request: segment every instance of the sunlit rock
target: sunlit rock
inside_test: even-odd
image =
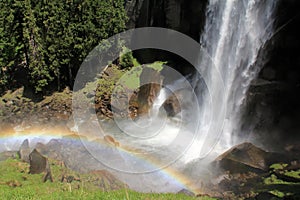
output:
[[[19,155],[20,159],[24,161],[29,163],[29,156],[30,152],[29,141],[27,138],[26,140],[24,140],[20,147],[19,151]]]
[[[161,89],[161,87],[163,79],[159,72],[151,68],[147,67],[145,68],[144,68],[140,76],[140,84],[141,86],[138,92],[138,116],[147,115],[148,115],[151,108]]]

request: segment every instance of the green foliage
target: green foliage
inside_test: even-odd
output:
[[[72,86],[76,74],[80,65],[89,52],[103,40],[111,36],[124,30],[127,17],[123,5],[124,0],[111,0],[105,1],[83,0],[69,0],[65,1],[57,0],[48,1],[28,0],[8,0],[0,2],[0,52],[1,56],[0,61],[0,87],[7,87],[9,82],[15,78],[14,75],[16,71],[21,71],[26,73],[22,77],[26,77],[37,92],[41,91],[49,85],[55,85],[59,88],[66,86]],[[22,80],[14,80],[18,82]]]
[[[134,64],[134,58],[132,54],[132,53],[133,52],[128,49],[127,48],[123,48],[123,52],[122,50],[119,60],[119,64],[122,70],[123,69],[130,68],[134,66],[135,62]]]
[[[290,177],[295,178],[300,178],[300,170],[289,170],[285,168],[289,166],[290,165],[283,163],[275,163],[270,166],[270,175],[267,176],[263,178],[263,185],[260,186],[260,190],[263,190],[271,193],[279,197],[291,196],[295,195],[295,196],[299,195],[299,190],[300,184],[296,182],[290,182],[288,178],[287,180],[286,178]],[[287,177],[284,179],[278,175],[281,175],[285,177]],[[275,174],[273,173],[277,173],[277,175]]]
[[[273,170],[276,170],[283,169],[287,166],[289,165],[282,163],[274,163],[276,164],[272,164],[269,168]]]
[[[119,85],[124,86],[125,86],[130,89],[136,89],[140,87],[140,80],[139,78],[143,68],[144,67],[139,65],[135,67],[126,72],[119,80]],[[158,61],[155,62],[147,65],[147,67],[152,68],[158,71],[160,71],[163,69],[163,65],[167,63],[166,62]]]

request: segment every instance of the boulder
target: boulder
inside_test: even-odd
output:
[[[216,159],[213,163],[215,164],[223,170],[228,171],[232,173],[242,173],[251,171],[256,172],[261,172],[266,171],[268,170],[268,166],[271,155],[271,153],[269,153],[257,147],[250,143],[243,143],[233,147],[224,153]]]
[[[183,189],[178,192],[176,193],[179,194],[183,194],[189,196],[195,196],[195,195],[192,191],[185,189]]]
[[[137,95],[138,111],[138,116],[147,115],[148,115],[149,112],[151,108],[161,89],[161,87],[163,79],[159,72],[158,71],[148,67],[144,67],[142,72],[140,76],[140,85],[141,85]]]
[[[94,177],[93,180],[91,180],[93,183],[99,187],[104,191],[117,190],[127,188],[129,187],[124,183],[119,180],[113,175],[107,171],[105,170],[96,170],[90,172],[93,176]]]
[[[47,146],[44,144],[40,142],[38,142],[35,147],[35,149],[43,155],[44,155],[44,156],[48,154]]]
[[[177,114],[181,112],[181,108],[180,103],[177,98],[176,95],[176,94],[172,95],[163,103],[163,106],[166,112],[169,117],[173,117]]]
[[[26,140],[24,140],[20,147],[19,151],[18,153],[21,160],[26,162],[29,163],[29,156],[30,152],[29,141],[27,138]]]
[[[47,180],[51,180],[49,181],[53,182],[53,180],[50,168],[48,161],[48,159],[42,155],[35,149],[30,153],[29,157],[30,165],[30,169],[29,173],[32,174],[36,174],[45,173],[45,174],[43,178],[43,182],[46,182]]]
[[[45,171],[46,171],[47,165],[47,158],[42,155],[35,149],[30,153],[29,157],[30,165],[30,174],[39,174]]]

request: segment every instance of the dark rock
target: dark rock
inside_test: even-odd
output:
[[[47,170],[43,178],[43,182],[46,182],[48,180],[51,182],[53,182],[53,179],[52,174],[50,169],[47,169]]]
[[[29,155],[31,150],[30,149],[29,144],[29,140],[27,139],[25,140],[24,140],[20,147],[19,151],[19,155],[20,159],[28,163],[29,163]]]
[[[248,198],[248,200],[252,199],[255,200],[279,200],[283,198],[280,198],[268,192],[261,192],[263,193],[259,193],[259,194],[252,198]]]
[[[266,80],[274,80],[276,76],[276,73],[274,69],[270,68],[266,68],[262,70],[262,78],[264,78]]]
[[[178,192],[176,193],[179,194],[184,194],[188,196],[195,196],[195,194],[189,190],[185,189],[183,189]]]
[[[29,173],[32,174],[36,174],[45,173],[45,174],[43,178],[43,182],[46,182],[47,180],[51,180],[49,181],[53,182],[53,178],[52,175],[48,161],[48,159],[42,155],[35,149],[30,153],[29,157],[30,163],[30,169]]]
[[[226,152],[224,153],[220,156],[214,161],[214,164],[217,164],[221,169],[225,171],[229,171],[232,173],[242,173],[251,171],[256,172],[262,172],[268,170],[268,165],[270,157],[269,153],[257,147],[250,143],[243,143],[241,144],[233,147]]]
[[[175,94],[171,96],[164,102],[163,106],[165,110],[166,111],[168,116],[173,117],[181,111],[181,107],[179,102]]]
[[[61,183],[62,182],[72,183],[74,180],[78,180],[73,176],[71,176],[63,175],[61,179]]]
[[[244,110],[245,116],[242,120],[244,123],[242,127],[243,130],[253,130],[256,141],[260,141],[268,149],[280,151],[289,141],[299,141],[300,120],[300,103],[299,99],[300,89],[299,85],[300,81],[300,65],[298,53],[300,50],[300,42],[299,38],[300,32],[299,26],[300,22],[299,12],[300,6],[300,1],[294,0],[282,0],[278,2],[276,12],[276,23],[274,23],[274,30],[278,30],[284,26],[284,31],[277,31],[276,36],[269,41],[271,47],[261,52],[269,52],[267,63],[263,65],[257,79],[261,79],[270,80],[275,83],[280,84],[267,84],[256,87],[251,86],[246,97],[247,106]],[[264,106],[260,106],[262,102],[266,102]],[[281,85],[285,87],[276,87]],[[257,59],[260,59],[260,54]],[[270,137],[270,132],[273,135]]]
[[[133,0],[131,1],[127,1],[125,8],[126,8],[129,19],[127,26],[130,28],[143,27],[163,27],[178,31],[187,35],[199,42],[200,35],[203,29],[205,22],[205,11],[208,0],[188,0],[190,1],[178,0]],[[168,61],[168,65],[184,75],[187,75],[195,72],[195,68],[179,56],[170,52],[156,49],[142,49],[134,51],[134,56],[142,63],[151,63],[160,60]],[[198,52],[189,52],[196,60],[198,57]],[[149,34],[153,34],[150,31]]]
[[[47,158],[42,155],[35,149],[30,153],[29,157],[30,163],[30,174],[39,174],[46,171],[47,165],[48,165]]]

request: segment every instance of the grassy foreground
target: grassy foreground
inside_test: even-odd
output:
[[[161,194],[147,193],[149,194],[135,192],[128,189],[124,189],[112,191],[103,191],[89,180],[91,179],[91,175],[85,174],[78,174],[70,170],[66,173],[76,176],[80,176],[81,181],[69,183],[59,181],[62,170],[67,170],[51,162],[51,166],[54,182],[50,182],[48,181],[44,183],[42,181],[43,174],[38,174],[34,175],[28,174],[29,165],[17,159],[8,159],[8,160],[0,162],[0,196],[2,200],[7,199],[48,199],[99,199],[120,200],[118,199],[131,200],[138,200],[142,199],[149,200],[151,199],[156,200],[174,200],[178,199],[183,200],[188,199],[212,199],[207,197],[192,197],[181,194]]]

